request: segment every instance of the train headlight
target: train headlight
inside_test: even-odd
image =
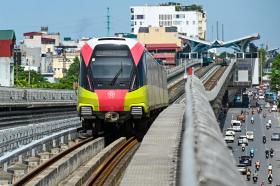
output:
[[[134,106],[132,107],[131,108],[131,115],[135,118],[141,118],[143,114],[143,110],[142,107]]]
[[[82,115],[92,115],[92,108],[88,106],[82,106],[80,109],[81,116]]]

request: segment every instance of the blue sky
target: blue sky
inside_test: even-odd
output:
[[[152,0],[147,1],[135,0],[104,0],[100,1],[86,0],[50,0],[46,1],[30,0],[25,1],[17,0],[1,1],[0,14],[0,29],[15,29],[18,39],[22,39],[22,33],[32,31],[38,31],[41,26],[49,26],[50,32],[59,32],[64,36],[69,36],[73,38],[78,38],[84,36],[102,36],[106,35],[106,7],[110,6],[111,24],[112,29],[110,33],[121,32],[130,32],[130,12],[129,7],[135,5],[156,4],[168,1]],[[187,5],[195,3],[202,5],[207,14],[208,38],[211,39],[211,25],[213,25],[215,30],[217,20],[224,24],[225,36],[225,40],[229,40],[239,38],[254,33],[259,32],[261,36],[260,40],[255,43],[258,45],[262,43],[268,44],[269,48],[276,47],[280,47],[280,0],[193,0],[187,1],[179,0],[175,2],[179,2]]]

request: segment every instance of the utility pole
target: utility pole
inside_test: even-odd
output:
[[[110,9],[111,8],[107,7],[107,36],[111,35],[110,34],[110,13],[109,15],[110,11],[109,13]]]
[[[219,40],[219,22],[217,20],[216,24],[217,34],[217,40]]]
[[[30,63],[28,59],[27,60],[29,69],[28,74],[28,85],[30,85],[30,80],[31,76],[30,71]]]

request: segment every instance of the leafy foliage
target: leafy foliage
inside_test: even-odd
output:
[[[271,85],[273,90],[278,91],[280,90],[280,54],[278,54],[275,58],[272,63],[272,72],[270,76],[271,80]]]
[[[46,80],[41,74],[36,72],[32,70],[30,72],[30,85],[29,82],[29,71],[24,71],[24,68],[20,66],[17,66],[15,70],[15,76],[14,74],[15,80],[15,85],[19,87],[40,88],[64,89],[72,89],[73,87],[73,83],[78,83],[80,64],[78,56],[74,59],[74,63],[71,64],[69,69],[66,74],[62,79],[60,79],[58,83],[51,83]]]
[[[262,67],[264,67],[266,62],[266,50],[264,48],[260,48],[262,49],[259,49],[259,54],[262,65]],[[262,70],[261,68],[260,70]]]

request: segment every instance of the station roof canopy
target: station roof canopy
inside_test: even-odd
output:
[[[191,52],[201,52],[209,50],[207,49],[223,47],[231,48],[239,52],[245,52],[246,49],[250,42],[254,41],[255,40],[260,39],[260,37],[259,33],[255,33],[257,34],[254,34],[237,39],[225,42],[220,40],[215,40],[212,42],[189,37],[184,35],[179,35],[177,36],[185,42],[185,48],[187,45],[191,47]]]

